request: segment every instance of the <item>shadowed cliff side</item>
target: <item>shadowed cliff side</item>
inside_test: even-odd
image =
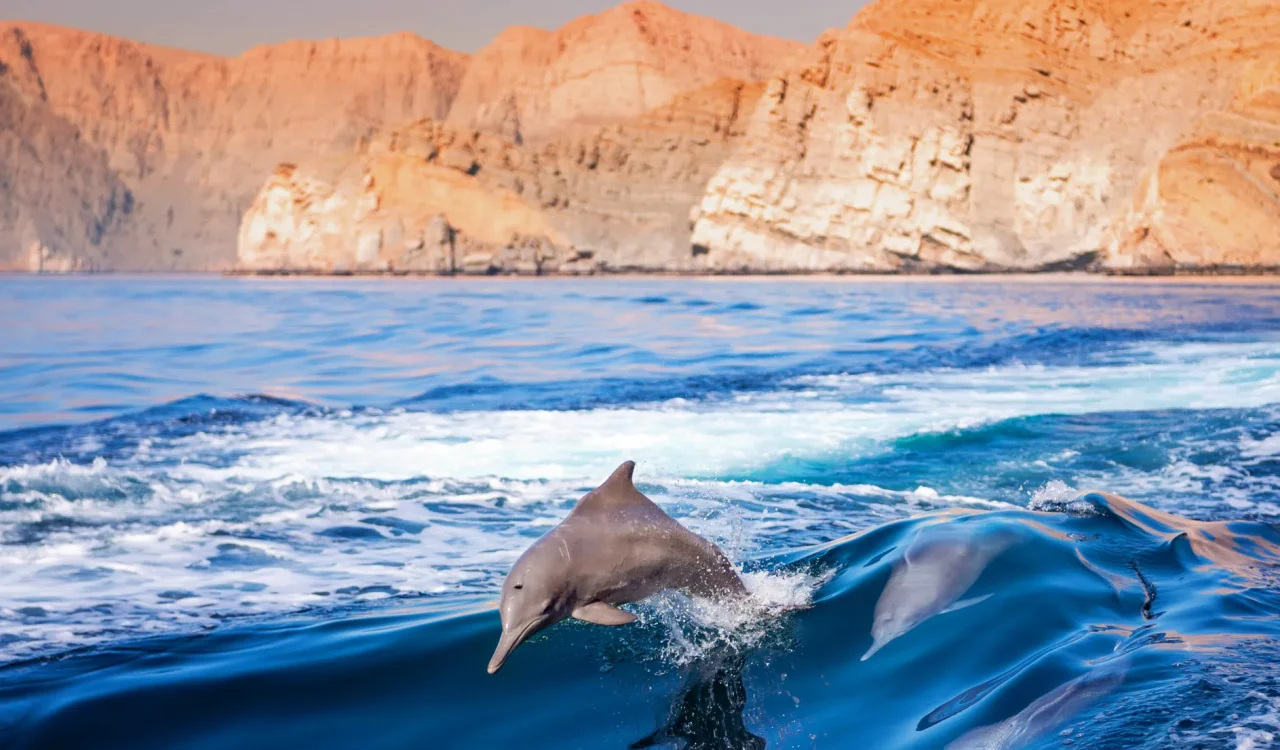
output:
[[[14,61],[0,66],[0,237],[6,238],[7,247],[0,246],[0,271],[74,271],[114,267],[119,259],[118,237],[131,228],[129,218],[134,208],[134,196],[108,165],[102,152],[83,143],[77,130],[50,110],[44,84],[30,59],[30,49],[12,35],[0,35],[0,58]]]
[[[0,169],[19,169],[45,193],[70,180],[90,205],[110,203],[113,190],[131,194],[128,233],[111,221],[101,221],[101,238],[80,231],[82,202],[29,195],[35,188],[22,188],[11,204],[26,217],[23,231],[0,231],[0,263],[22,266],[38,244],[73,268],[152,269],[218,269],[234,264],[236,228],[266,173],[282,160],[335,150],[346,152],[364,135],[385,123],[421,117],[444,117],[457,91],[468,58],[406,33],[378,39],[295,42],[258,48],[232,59],[166,49],[92,33],[38,24],[0,24],[0,70],[19,71],[27,79],[26,98],[39,102],[40,118],[19,118],[5,136],[24,144],[5,158]],[[75,145],[70,149],[54,148],[47,134],[57,131]],[[105,165],[110,177],[95,176]],[[106,179],[112,186],[92,186]],[[102,256],[105,245],[116,249]]]

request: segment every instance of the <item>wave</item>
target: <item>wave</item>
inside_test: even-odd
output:
[[[11,658],[110,640],[143,629],[180,632],[235,618],[347,606],[381,599],[489,593],[518,551],[567,513],[573,501],[626,458],[640,457],[643,487],[677,517],[747,559],[822,541],[914,513],[951,507],[996,508],[1027,504],[1033,491],[1063,477],[1077,483],[1099,481],[1189,515],[1227,503],[1244,515],[1280,519],[1280,475],[1269,436],[1279,423],[1280,354],[1270,344],[1193,344],[1151,348],[1135,363],[1095,368],[1027,366],[890,375],[848,375],[796,378],[782,390],[574,411],[519,410],[434,412],[323,409],[301,402],[255,397],[231,400],[200,397],[94,425],[27,431],[3,442],[13,461],[0,468],[0,570],[10,582],[0,600],[0,654]],[[1163,411],[1130,411],[1134,403]]]
[[[290,475],[260,479],[206,467],[117,468],[100,459],[88,465],[54,462],[0,469],[6,500],[0,504],[0,567],[7,581],[0,607],[0,653],[10,658],[106,641],[129,633],[191,630],[238,618],[347,606],[381,599],[493,592],[521,549],[561,519],[593,483],[574,480],[445,479],[416,478],[402,481],[312,478]],[[944,507],[991,507],[989,500],[944,495],[927,488],[896,491],[868,485],[823,487],[689,480],[649,480],[642,487],[681,520],[746,560],[783,538],[794,544],[830,538],[879,519]]]
[[[647,747],[673,742],[685,747],[782,748],[839,745],[921,747],[1051,747],[1065,739],[1084,747],[1162,748],[1174,741],[1217,748],[1264,740],[1274,708],[1273,662],[1279,633],[1274,615],[1280,531],[1267,524],[1190,522],[1109,494],[1095,493],[1065,498],[1064,512],[954,509],[877,526],[831,542],[757,561],[756,588],[773,586],[775,602],[809,606],[776,613],[749,629],[679,601],[644,602],[637,626],[610,629],[566,622],[532,639],[496,678],[483,672],[499,623],[491,605],[466,596],[445,605],[407,602],[395,608],[229,627],[201,637],[119,642],[76,658],[0,669],[0,698],[10,710],[0,721],[13,747],[195,747],[202,742],[250,748],[299,744],[317,747],[509,746],[533,736],[559,747]],[[865,661],[875,605],[910,542],[925,533],[979,540],[992,534],[1014,534],[1017,541],[987,563],[966,596],[986,597],[972,606],[926,619]],[[134,719],[144,707],[155,718],[141,725]],[[91,671],[98,677],[91,688],[77,678]],[[484,708],[473,703],[478,689],[488,696]]]
[[[781,390],[732,392],[704,398],[680,398],[612,407],[568,410],[514,409],[436,412],[432,411],[308,408],[299,403],[255,397],[220,403],[203,398],[145,412],[135,419],[107,421],[100,429],[35,430],[64,438],[9,434],[6,456],[114,454],[128,450],[104,451],[103,439],[136,430],[149,451],[191,464],[235,463],[242,475],[359,476],[390,480],[419,476],[538,478],[593,477],[631,455],[645,456],[652,470],[676,476],[732,477],[790,458],[856,457],[879,450],[894,438],[964,429],[1025,416],[1120,412],[1132,410],[1254,408],[1280,402],[1280,350],[1272,343],[1162,345],[1127,356],[1141,361],[1098,367],[1009,365],[978,370],[944,370],[886,375],[867,374],[795,377]],[[167,433],[158,430],[156,421],[174,428]]]

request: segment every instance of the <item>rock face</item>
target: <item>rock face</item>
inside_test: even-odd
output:
[[[763,93],[763,84],[724,80],[682,95],[626,125],[615,125],[536,145],[518,145],[500,136],[425,120],[377,134],[346,158],[311,159],[299,165],[283,164],[268,181],[242,223],[239,248],[242,269],[263,271],[387,270],[438,273],[588,273],[603,268],[618,270],[697,270],[688,243],[689,213],[713,171],[743,134],[743,119]]]
[[[472,59],[408,34],[367,40],[288,43],[225,60],[38,24],[0,24],[0,268],[253,270],[580,273],[603,269],[705,272],[905,272],[1088,269],[1127,272],[1280,267],[1280,26],[1280,6],[1269,0],[880,0],[805,49],[642,0],[572,22],[558,31],[510,28]]]
[[[723,78],[762,80],[803,47],[800,43],[754,35],[715,20],[683,13],[649,0],[635,0],[599,14],[582,17],[553,32],[525,27],[509,28],[475,56],[447,121],[450,126],[499,134],[516,143],[558,137],[571,126],[593,126],[628,121],[672,101],[677,95],[701,88]]]
[[[1280,268],[1280,61],[1253,65],[1242,79],[1234,102],[1226,110],[1205,115],[1184,138],[1143,175],[1126,213],[1110,228],[1106,261],[1113,267],[1131,270],[1226,266],[1249,268]]]
[[[301,168],[282,164],[260,193],[240,229],[241,265],[256,270],[331,272],[405,270],[450,274],[480,263],[480,256],[492,255],[499,246],[523,261],[520,251],[554,243],[556,235],[543,216],[513,194],[484,186],[466,173],[400,153],[385,153],[358,160],[334,160]],[[462,241],[451,221],[470,229]],[[486,258],[480,271],[488,273],[493,258]],[[543,258],[530,256],[529,261],[537,265]]]
[[[236,228],[266,173],[282,160],[333,150],[348,151],[362,136],[386,123],[446,115],[460,84],[467,58],[406,33],[380,39],[292,43],[255,49],[235,60],[159,48],[101,35],[36,24],[4,24],[0,26],[0,78],[21,93],[28,114],[13,119],[4,136],[24,145],[26,156],[8,152],[0,168],[49,185],[41,191],[12,182],[5,189],[11,213],[24,215],[21,229],[0,228],[0,264],[23,266],[33,242],[76,267],[211,269],[234,264]],[[83,210],[96,210],[101,231],[84,232]],[[56,191],[73,188],[88,199],[90,209]],[[55,146],[57,139],[73,142],[75,154]]]
[[[1246,72],[1276,53],[1272,40],[1280,37],[1280,7],[1260,0],[1212,0],[1201,2],[1054,0],[881,0],[858,15],[847,30],[827,34],[797,63],[771,81],[741,148],[717,172],[697,210],[692,245],[705,249],[707,267],[719,269],[884,271],[1041,269],[1092,264],[1131,268],[1152,264],[1278,264],[1280,228],[1269,172],[1275,137],[1269,121],[1274,79]],[[1233,109],[1232,92],[1245,77],[1257,91]],[[1108,231],[1113,222],[1130,228],[1116,238]],[[1201,115],[1207,118],[1191,136],[1186,128]],[[1229,226],[1236,214],[1247,218],[1242,226]]]
[[[111,266],[114,239],[134,207],[134,196],[109,168],[103,153],[82,143],[75,128],[51,112],[42,96],[42,85],[26,52],[13,37],[0,37],[0,56],[15,61],[0,68],[0,236],[8,245],[0,255],[0,271],[58,271],[91,270]]]

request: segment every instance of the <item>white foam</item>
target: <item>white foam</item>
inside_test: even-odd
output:
[[[669,593],[644,601],[641,606],[641,616],[646,622],[655,621],[663,628],[665,635],[659,658],[668,665],[681,666],[699,662],[716,651],[726,647],[742,650],[757,646],[774,632],[774,626],[782,615],[809,606],[816,591],[831,578],[833,571],[817,575],[802,571],[757,572],[743,574],[744,582],[751,596],[743,600],[711,601]]]
[[[293,476],[257,481],[210,471],[217,479],[196,482],[158,467],[153,473],[99,462],[89,471],[60,461],[8,474],[9,499],[26,498],[24,506],[0,512],[0,531],[13,543],[15,534],[36,534],[35,542],[0,544],[0,658],[12,658],[50,647],[89,644],[131,633],[180,631],[208,627],[223,618],[266,615],[397,595],[495,592],[504,572],[533,538],[558,521],[591,485],[573,481],[489,479],[464,481],[444,479],[383,483],[359,479],[304,479]],[[904,498],[900,514],[909,513],[908,494],[875,488],[809,488],[832,504],[828,513],[815,510],[767,484],[699,481],[645,486],[649,493],[688,526],[718,542],[740,559],[767,547],[771,539],[792,537],[827,524],[870,524],[867,513],[840,511],[858,498],[887,507],[894,497]],[[761,595],[772,607],[799,601],[800,593],[788,594],[786,578],[762,580]],[[61,482],[75,485],[76,500],[57,494]],[[120,499],[119,487],[130,487],[134,494]]]
[[[1143,363],[1100,367],[1003,366],[977,371],[810,377],[796,380],[810,391],[787,390],[706,401],[681,400],[630,407],[571,411],[488,411],[445,414],[414,412],[336,416],[280,416],[243,429],[195,435],[152,450],[157,458],[243,454],[232,467],[213,469],[190,462],[179,470],[194,480],[220,479],[229,474],[257,480],[282,477],[359,477],[389,481],[428,477],[590,480],[604,475],[626,458],[639,458],[645,476],[715,477],[761,470],[791,458],[855,457],[883,449],[885,441],[912,434],[960,429],[1021,416],[1180,408],[1250,408],[1280,401],[1280,344],[1199,344],[1155,348],[1138,357]]]
[[[1257,440],[1246,437],[1240,440],[1241,455],[1253,459],[1268,459],[1280,457],[1280,433],[1276,433]]]
[[[1027,507],[1033,510],[1066,511],[1081,514],[1091,514],[1097,511],[1089,502],[1075,500],[1080,491],[1061,480],[1052,480],[1033,491]]]
[[[1236,741],[1236,750],[1262,750],[1266,748],[1274,748],[1280,739],[1280,699],[1254,691],[1247,696],[1254,701],[1253,709],[1255,713],[1249,716],[1241,718],[1230,726],[1211,730],[1210,734],[1232,734]]]
[[[790,482],[720,481],[723,476],[786,476],[788,461],[836,463],[891,449],[894,438],[1037,414],[1188,407],[1252,407],[1280,401],[1280,345],[1160,347],[1128,357],[1141,363],[1101,367],[1001,367],[987,370],[807,378],[774,392],[577,411],[492,411],[445,414],[403,412],[284,415],[175,438],[153,437],[132,454],[79,466],[62,460],[0,468],[0,485],[6,504],[0,514],[0,579],[0,659],[40,650],[50,643],[89,643],[127,633],[202,628],[224,617],[274,613],[402,593],[494,592],[506,568],[532,539],[567,513],[572,502],[628,457],[641,460],[637,477],[651,495],[691,528],[714,539],[740,560],[783,543],[802,545],[856,531],[878,521],[945,506],[1006,507],[990,499],[948,494],[903,477],[907,491],[864,485],[814,486]],[[1185,467],[1153,482],[1209,481]],[[1276,451],[1268,436],[1244,447],[1260,460]]]

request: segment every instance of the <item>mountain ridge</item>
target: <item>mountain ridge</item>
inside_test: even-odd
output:
[[[1267,41],[1280,36],[1280,9],[1262,0],[1030,0],[878,0],[809,45],[757,35],[648,0],[636,0],[549,30],[510,26],[474,55],[453,52],[410,32],[347,40],[297,41],[255,47],[234,58],[190,52],[41,24],[0,23],[0,116],[9,126],[0,142],[0,268],[12,270],[288,270],[525,273],[639,270],[699,273],[1016,271],[1076,268],[1129,273],[1280,267],[1280,107],[1280,56]]]

